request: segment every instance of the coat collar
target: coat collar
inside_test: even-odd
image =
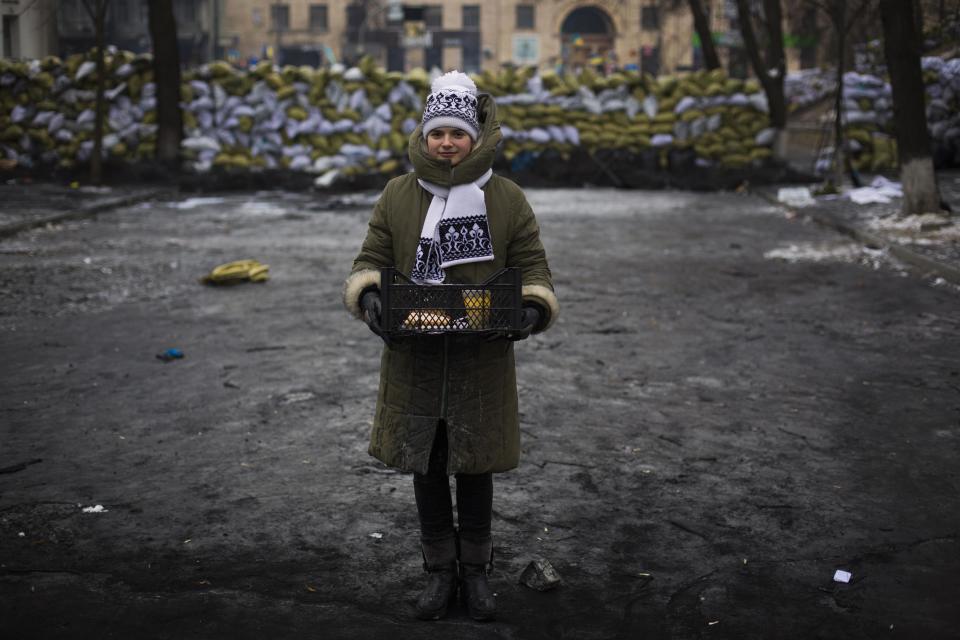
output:
[[[422,133],[422,125],[418,125],[409,138],[408,147],[408,154],[418,178],[438,185],[451,186],[475,181],[492,167],[498,144],[501,139],[500,125],[496,118],[496,105],[490,94],[479,94],[478,99],[478,117],[481,127],[479,136],[470,154],[454,168],[448,160],[432,158],[427,155],[425,142]]]

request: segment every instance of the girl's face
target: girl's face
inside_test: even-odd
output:
[[[453,167],[461,162],[471,151],[473,142],[469,135],[461,129],[450,127],[439,127],[430,131],[427,136],[427,154],[434,158],[448,159]]]

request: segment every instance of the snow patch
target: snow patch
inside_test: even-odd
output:
[[[105,513],[109,511],[100,504],[96,504],[98,505],[81,508],[83,513]]]
[[[227,200],[221,197],[197,197],[178,202],[172,202],[167,205],[171,208],[182,210],[189,210],[210,205],[221,204]]]

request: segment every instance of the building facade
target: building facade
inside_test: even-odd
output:
[[[0,31],[0,56],[7,58],[38,58],[57,53],[56,13],[57,8],[55,0],[0,0],[0,19],[2,19],[2,31]]]
[[[656,75],[700,68],[702,61],[688,2],[674,0],[435,0],[428,4],[390,0],[289,0],[282,2],[266,0],[233,0],[222,2],[219,44],[228,57],[240,61],[268,58],[287,64],[353,63],[363,55],[371,55],[386,69],[408,71],[414,67],[496,71],[508,64],[533,65],[543,68],[574,69],[590,66],[602,70],[620,68],[645,70]],[[734,0],[703,0],[723,62],[737,75],[748,74]],[[787,32],[808,29],[807,36],[792,38],[787,44],[788,68],[816,65],[822,22],[813,11],[795,26],[786,25]]]
[[[213,59],[218,56],[212,40],[215,31],[217,3],[213,0],[174,0],[173,5],[177,28],[180,61],[183,66],[193,66]],[[148,0],[109,0],[108,7],[105,17],[105,42],[118,48],[135,52],[147,52],[152,50],[148,19]],[[54,24],[57,36],[56,53],[62,56],[85,51],[95,46],[95,29],[84,0],[59,0],[56,4]]]
[[[339,62],[351,64],[367,54],[388,70],[408,71],[416,67],[496,72],[508,64],[567,70],[591,67],[598,70],[635,69],[658,75],[699,69],[703,60],[686,0],[434,0],[426,5],[404,0],[174,0],[181,62],[187,67],[214,59],[226,59],[242,66],[265,58],[283,64],[321,66]],[[0,0],[3,21],[2,50],[5,57],[40,57],[52,53],[66,55],[92,48],[95,34],[83,0]],[[816,66],[830,60],[827,44],[819,38],[830,29],[816,11],[806,8],[805,13],[786,16],[788,69]],[[147,0],[109,0],[106,42],[136,52],[150,51]],[[703,0],[723,64],[735,76],[751,74],[742,43],[734,0]],[[949,0],[950,11],[959,0]]]

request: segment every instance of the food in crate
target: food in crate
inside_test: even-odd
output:
[[[413,311],[408,314],[402,325],[402,329],[413,330],[436,330],[447,329],[451,327],[451,318],[449,314],[442,310],[434,309]]]
[[[517,329],[521,299],[521,283],[519,269],[513,268],[503,269],[481,284],[456,284],[422,285],[415,283],[394,268],[381,269],[381,295],[383,307],[384,329],[387,333],[406,334],[427,334],[496,331],[508,332]]]

